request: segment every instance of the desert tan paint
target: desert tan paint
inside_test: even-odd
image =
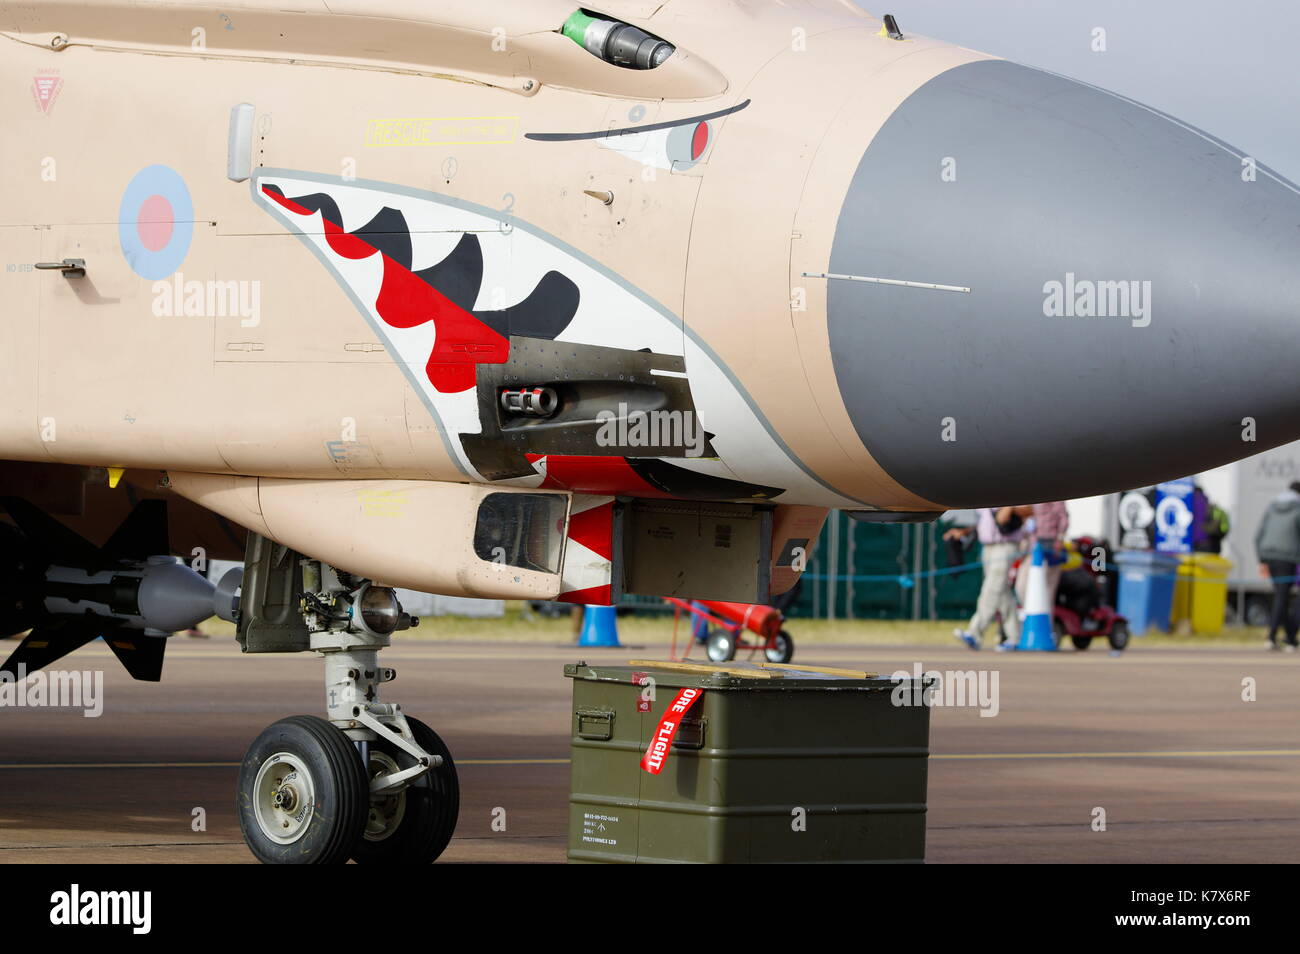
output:
[[[686,321],[726,358],[799,459],[818,462],[819,477],[843,493],[880,508],[929,510],[943,509],[903,488],[876,463],[858,437],[839,396],[827,338],[825,281],[801,277],[803,271],[826,272],[840,207],[863,152],[884,121],[911,92],[941,72],[982,56],[924,39],[901,42],[880,37],[866,25],[810,35],[803,50],[791,50],[788,43],[738,95],[753,100],[750,108],[729,118],[711,165],[695,216],[688,275]],[[737,259],[754,264],[743,283],[719,282]],[[795,310],[792,301],[804,294],[806,310]],[[772,137],[772,128],[784,129],[785,136]]]
[[[25,42],[68,50],[79,47],[190,56],[197,52],[215,58],[271,61],[308,67],[323,66],[386,70],[486,84],[526,95],[534,94],[542,86],[591,90],[591,65],[571,55],[572,42],[558,34],[558,26],[578,7],[570,0],[440,0],[436,5],[425,0],[309,0],[290,4],[259,0],[218,4],[205,0],[155,0],[143,11],[135,0],[42,0],[41,4],[7,3],[0,24]],[[724,92],[726,80],[709,62],[685,50],[652,74],[630,70],[601,71],[600,93],[634,99],[696,99]],[[504,51],[492,43],[499,37],[507,42]]]
[[[63,89],[48,115],[23,100],[6,104],[0,163],[10,177],[0,209],[0,247],[6,263],[85,258],[90,274],[79,282],[51,273],[0,274],[10,346],[0,358],[7,398],[0,410],[0,458],[293,478],[463,480],[426,410],[342,290],[302,245],[224,174],[230,106],[246,101],[256,107],[255,165],[341,174],[444,192],[490,208],[505,208],[581,250],[669,308],[732,370],[786,446],[827,484],[874,507],[933,509],[893,481],[860,445],[836,391],[826,344],[823,288],[807,281],[808,312],[792,314],[788,303],[797,270],[825,268],[841,199],[863,149],[886,116],[919,84],[976,55],[920,40],[899,43],[875,37],[879,21],[833,2],[732,4],[685,0],[629,7],[654,13],[646,28],[672,34],[683,52],[675,73],[620,71],[579,56],[553,31],[570,2],[446,3],[247,2],[221,8],[236,25],[227,32],[215,8],[199,3],[128,4],[123,0],[20,4],[0,1],[4,73],[21,89],[41,70],[57,70]],[[157,317],[153,284],[130,271],[117,244],[118,205],[125,184],[149,161],[183,171],[198,220],[182,272],[186,280],[235,279],[261,285],[261,319]],[[407,148],[368,146],[367,133],[376,118],[507,115],[524,131],[594,130],[627,124],[630,106],[643,101],[648,120],[679,118],[748,100],[750,107],[719,122],[709,163],[646,181],[639,166],[588,141]],[[619,200],[607,208],[582,194],[591,186],[613,189]],[[304,48],[306,64],[291,65],[280,31]],[[492,53],[493,22],[506,25],[508,52]],[[807,33],[808,53],[790,49],[794,30]],[[58,164],[54,182],[41,177],[45,157]],[[191,32],[202,26],[206,47],[191,48]],[[57,33],[69,39],[60,53],[48,46]],[[745,260],[744,281],[734,281],[736,259]]]
[[[483,560],[473,551],[474,523],[480,502],[490,494],[528,492],[515,489],[432,481],[370,480],[305,480],[170,473],[171,486],[178,494],[292,549],[307,552],[330,565],[383,583],[450,595],[513,599],[552,599],[560,594],[560,574],[534,571]]]
[[[877,465],[858,436],[841,399],[832,362],[826,320],[827,280],[804,277],[804,272],[827,273],[835,231],[824,223],[838,220],[840,198],[844,195],[859,163],[851,146],[861,144],[864,150],[900,103],[892,97],[905,90],[905,97],[938,74],[968,62],[989,58],[985,54],[917,39],[914,51],[885,65],[862,80],[862,95],[850,95],[842,104],[818,148],[803,185],[791,236],[789,286],[804,290],[806,311],[790,311],[803,369],[826,428],[818,433],[836,440],[843,453],[839,455],[823,445],[801,451],[821,462],[821,473],[827,481],[865,499],[886,499],[920,510],[943,509],[904,490]],[[945,282],[945,276],[878,276],[939,283]],[[935,175],[939,175],[940,157],[934,157]],[[790,426],[791,434],[800,435],[808,432]]]

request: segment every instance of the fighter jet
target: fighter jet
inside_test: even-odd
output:
[[[874,521],[927,521],[949,508],[1039,501],[1121,490],[1213,467],[1300,438],[1292,343],[1300,291],[1300,198],[1295,185],[1212,135],[1134,101],[1060,76],[913,34],[895,19],[834,0],[485,0],[432,4],[398,0],[42,0],[0,0],[0,315],[0,490],[5,494],[0,615],[6,634],[30,632],[0,673],[11,680],[102,636],[137,678],[159,679],[167,635],[216,613],[236,621],[243,652],[315,652],[325,657],[327,717],[297,716],[274,724],[251,745],[239,777],[240,820],[250,848],[263,862],[433,861],[451,838],[459,799],[453,759],[435,731],[379,697],[381,648],[411,623],[392,587],[466,596],[608,604],[629,593],[758,602],[793,585],[831,507]],[[244,571],[212,585],[190,566],[217,557],[243,558]]]

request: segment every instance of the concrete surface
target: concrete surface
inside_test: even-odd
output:
[[[999,672],[1001,712],[983,719],[976,708],[935,708],[933,715],[927,859],[931,862],[1289,862],[1300,858],[1300,657],[1249,648],[1163,649],[1141,642],[1119,659],[1098,648],[1082,653],[1005,655],[934,646],[891,647],[801,646],[795,661],[894,672],[920,661],[926,669],[985,669]],[[105,709],[101,719],[84,718],[79,710],[0,708],[0,863],[251,863],[233,811],[237,765],[247,744],[268,724],[288,714],[322,712],[321,662],[312,656],[241,656],[232,640],[174,638],[161,685],[133,683],[99,646],[82,649],[63,668],[105,670]],[[626,652],[523,644],[399,641],[381,657],[400,674],[384,695],[439,730],[458,761],[463,796],[458,832],[443,860],[453,862],[563,862],[565,850],[570,686],[561,666],[579,659],[666,658],[666,645]],[[506,809],[507,831],[490,829],[495,808]],[[1242,701],[1243,679],[1254,679],[1258,701]],[[194,808],[206,811],[206,831],[191,830]],[[1107,831],[1091,830],[1096,808],[1105,809]]]

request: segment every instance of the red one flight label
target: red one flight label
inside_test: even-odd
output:
[[[693,688],[682,688],[667,709],[650,741],[648,749],[641,761],[641,768],[653,775],[661,774],[682,718],[702,694],[704,690]]]

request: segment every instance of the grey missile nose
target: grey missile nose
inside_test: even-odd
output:
[[[859,437],[885,469],[914,493],[947,506],[970,506],[1066,498],[1140,486],[1203,470],[1300,437],[1300,190],[1210,135],[1131,101],[1059,77],[1003,61],[982,61],[941,73],[906,100],[867,147],[841,211],[829,265],[831,275],[887,278],[968,287],[968,293],[828,279],[828,330],[838,385]]]

